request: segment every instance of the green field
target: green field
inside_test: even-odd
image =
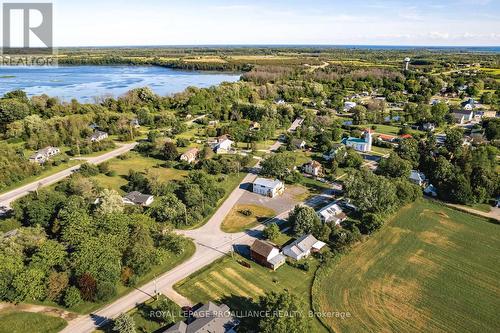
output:
[[[166,168],[159,166],[165,162],[151,157],[145,157],[136,152],[131,152],[126,155],[131,156],[126,159],[115,158],[109,161],[109,168],[117,174],[113,176],[109,176],[101,174],[93,177],[98,183],[107,188],[113,189],[123,194],[122,186],[127,184],[126,176],[129,174],[129,170],[133,169],[134,171],[145,172],[149,172],[152,176],[157,178],[162,181],[182,179],[188,172],[183,170],[179,170],[171,168]]]
[[[403,209],[379,232],[344,256],[335,264],[319,273],[313,289],[314,306],[320,312],[338,311],[351,312],[351,319],[324,318],[324,322],[337,332],[498,332],[500,327],[498,312],[500,305],[500,288],[498,282],[500,278],[500,226],[490,223],[483,219],[424,200]]]
[[[253,227],[266,220],[275,216],[276,212],[269,208],[263,206],[255,205],[248,205],[238,204],[233,207],[229,213],[225,218],[221,225],[221,229],[225,232],[232,233],[244,231]],[[249,210],[251,212],[250,215],[246,215],[241,212]]]
[[[286,289],[298,296],[307,306],[306,311],[310,308],[310,290],[317,265],[316,260],[309,259],[310,267],[309,273],[284,264],[275,271],[270,270],[235,254],[235,259],[224,257],[196,273],[174,285],[174,289],[194,302],[221,301],[225,303],[233,310],[243,311],[248,309],[248,300],[257,301],[259,297],[269,291],[281,291]],[[327,332],[318,320],[311,320],[312,332]],[[247,268],[239,264],[237,260],[249,262],[252,268]]]
[[[58,332],[67,326],[67,322],[63,319],[39,313],[22,312],[12,311],[8,311],[0,313],[0,333],[53,333]]]

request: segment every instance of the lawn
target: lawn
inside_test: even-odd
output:
[[[270,291],[281,291],[286,289],[299,297],[307,306],[304,311],[310,310],[310,291],[317,263],[315,259],[309,259],[310,270],[305,272],[285,264],[276,271],[269,270],[236,254],[234,259],[230,257],[224,257],[174,285],[174,289],[194,302],[204,303],[210,300],[226,303],[232,310],[240,312],[248,310],[249,300],[257,301],[259,297]],[[313,325],[311,332],[327,332],[318,320],[314,319],[311,324]],[[237,262],[244,261],[250,264],[251,268],[246,268]]]
[[[445,207],[433,202],[423,200],[401,210],[377,233],[367,241],[359,245],[337,262],[319,273],[313,288],[314,307],[320,312],[339,311],[351,312],[350,319],[324,318],[324,322],[337,332],[498,332],[500,325],[498,310],[500,306],[500,291],[498,284],[500,277],[500,226],[490,223],[483,219]]]
[[[263,206],[255,205],[246,205],[240,204],[233,207],[222,223],[221,228],[224,232],[232,233],[244,231],[255,226],[260,223],[272,217],[276,216],[276,212],[272,209]],[[244,215],[247,210],[250,214],[248,215]]]
[[[166,168],[159,166],[166,162],[150,157],[145,157],[136,152],[130,152],[126,154],[130,158],[125,159],[115,158],[109,161],[109,166],[110,170],[115,172],[115,176],[109,176],[100,174],[92,178],[105,187],[113,189],[123,194],[122,186],[128,183],[126,177],[131,169],[142,172],[148,172],[155,177],[162,181],[182,179],[188,172],[184,170],[179,170],[171,168]]]
[[[47,333],[58,332],[67,326],[67,322],[63,319],[56,317],[38,313],[10,311],[0,312],[0,333],[24,333],[28,332],[33,333]]]
[[[185,320],[182,309],[179,306],[169,299],[162,295],[159,295],[158,299],[153,298],[144,303],[139,304],[139,305],[127,313],[133,318],[135,324],[136,332],[156,332],[181,320]],[[168,302],[171,316],[169,319],[170,323],[168,324],[157,317],[150,318],[151,311],[156,314],[156,307],[162,302]],[[95,331],[95,333],[105,332],[108,333],[112,333],[117,331],[113,331],[114,324],[113,322],[109,322],[101,328]]]

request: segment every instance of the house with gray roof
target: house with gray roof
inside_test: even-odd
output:
[[[296,260],[300,260],[309,256],[312,252],[316,252],[320,250],[327,244],[318,240],[311,234],[307,234],[297,239],[293,242],[283,248],[283,254],[287,256]]]
[[[232,315],[229,307],[224,304],[218,305],[212,302],[209,302],[191,313],[192,317],[186,322],[179,322],[166,330],[162,333],[234,333],[239,321],[235,318]]]
[[[154,196],[146,194],[141,194],[143,193],[136,191],[134,191],[127,194],[127,195],[122,198],[124,204],[137,205],[144,206],[146,207],[152,204],[154,200]]]

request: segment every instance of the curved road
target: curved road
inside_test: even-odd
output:
[[[173,290],[173,285],[177,282],[232,251],[234,244],[243,245],[252,243],[263,228],[261,225],[247,232],[235,233],[225,233],[220,228],[221,223],[246,190],[245,186],[253,182],[256,177],[258,164],[251,172],[247,174],[236,189],[231,193],[205,225],[197,229],[189,230],[179,230],[178,233],[190,238],[195,242],[196,250],[192,257],[169,271],[95,312],[70,321],[67,327],[61,333],[83,333],[92,332],[108,321],[146,301],[158,293],[162,293],[180,305],[191,305],[190,301]],[[301,119],[296,119],[289,130],[293,130],[301,124]],[[282,144],[278,141],[269,148],[274,151]],[[289,213],[284,212],[278,217],[283,217]]]
[[[46,177],[42,179],[23,186],[0,195],[0,206],[10,207],[10,203],[42,187],[50,185],[59,181],[69,176],[74,172],[79,169],[81,165],[77,165]],[[134,148],[138,143],[132,143],[124,144],[114,150],[95,157],[78,158],[89,163],[98,164],[123,154]]]

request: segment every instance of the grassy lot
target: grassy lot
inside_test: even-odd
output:
[[[162,181],[182,179],[188,172],[183,170],[179,170],[171,168],[164,168],[160,166],[164,161],[149,157],[143,156],[136,152],[127,153],[130,158],[124,159],[115,158],[109,161],[110,170],[114,171],[117,175],[111,176],[100,174],[92,178],[105,187],[110,188],[122,193],[121,187],[127,183],[126,176],[128,176],[130,170],[148,172]]]
[[[47,333],[58,332],[67,326],[67,322],[63,319],[38,313],[11,311],[0,312],[0,333]]]
[[[401,210],[381,230],[367,241],[359,245],[329,268],[319,272],[313,290],[315,308],[320,311],[349,311],[352,318],[324,318],[324,322],[337,332],[498,332],[500,321],[498,314],[500,291],[498,284],[500,277],[500,226],[474,216],[447,208],[434,202],[423,200]]]
[[[272,209],[263,206],[255,205],[235,205],[231,210],[222,223],[221,228],[223,231],[231,233],[243,231],[247,229],[251,228],[264,221],[276,215],[276,212]],[[248,210],[252,214],[247,216],[242,213],[242,212]]]
[[[281,291],[286,289],[298,296],[309,307],[305,308],[310,310],[310,291],[317,263],[314,259],[309,259],[311,267],[308,273],[284,264],[275,272],[239,256],[235,256],[235,259],[224,257],[196,273],[176,284],[173,288],[194,302],[221,301],[226,303],[232,310],[241,311],[248,310],[249,300],[257,301],[259,297],[270,291]],[[312,332],[327,332],[318,320],[312,320]],[[236,261],[247,261],[252,267],[247,269]]]
[[[128,313],[133,319],[135,323],[136,332],[155,332],[177,322],[185,319],[182,315],[182,311],[180,307],[172,301],[161,294],[156,301],[156,299],[151,299],[144,303],[140,304],[136,307],[128,312]],[[170,306],[169,308],[172,315],[167,322],[163,321],[158,318],[151,318],[149,315],[151,311],[154,311],[161,302],[168,302]],[[117,331],[113,331],[114,323],[110,322],[100,329],[96,330],[95,333],[112,333]]]

